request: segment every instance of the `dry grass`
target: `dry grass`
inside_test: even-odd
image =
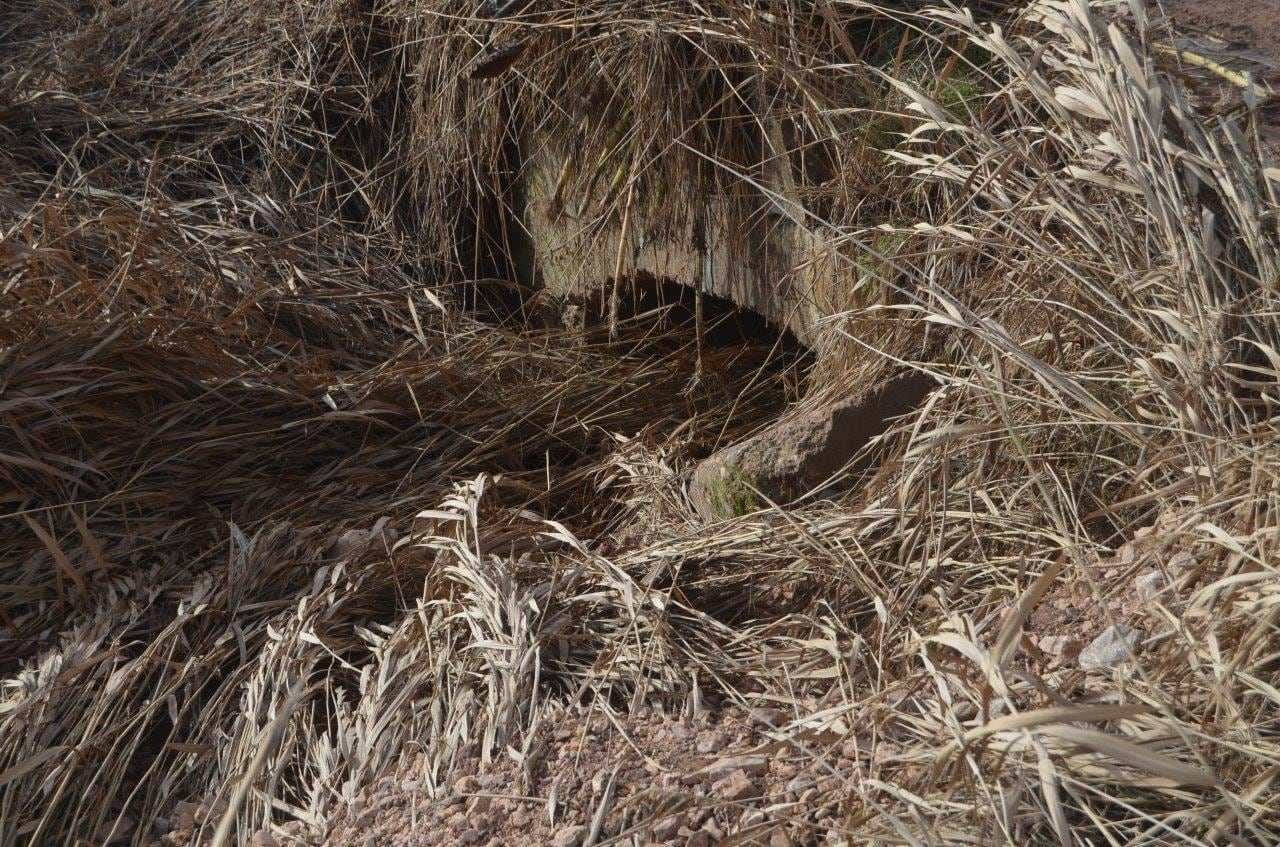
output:
[[[1280,578],[1276,185],[1248,122],[1229,124],[1194,112],[1141,9],[1124,3],[1041,2],[996,27],[963,10],[906,4],[535,4],[493,35],[529,44],[503,82],[464,81],[486,27],[465,3],[94,3],[15,1],[0,11],[0,503],[0,844],[146,842],[148,822],[182,800],[218,797],[232,802],[211,842],[240,843],[265,824],[298,820],[317,833],[335,806],[421,753],[441,780],[461,747],[510,756],[549,701],[586,697],[619,711],[645,700],[695,710],[708,693],[788,706],[796,744],[816,729],[855,734],[867,752],[849,844],[1266,844],[1280,839]],[[654,205],[654,226],[677,226],[705,191],[738,196],[753,215],[770,119],[788,120],[791,144],[825,151],[794,215],[852,265],[871,252],[865,305],[830,322],[871,347],[867,328],[891,318],[932,339],[921,361],[941,383],[924,407],[881,440],[885,461],[845,497],[703,527],[690,522],[680,483],[690,460],[774,413],[795,379],[754,348],[714,350],[699,381],[688,336],[652,339],[638,320],[612,345],[579,333],[480,320],[457,298],[458,280],[513,273],[503,232],[513,120],[569,140],[582,169],[565,175],[564,192],[603,219],[622,214],[622,185]],[[1023,615],[1051,584],[1087,585],[1097,604],[1152,566],[1173,580],[1135,667],[1124,673],[1045,668],[1019,638]],[[1155,523],[1145,557],[1107,578],[1113,548]],[[902,236],[885,256],[882,224]]]

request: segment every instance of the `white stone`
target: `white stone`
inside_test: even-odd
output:
[[[553,839],[552,843],[553,847],[580,847],[587,832],[587,827],[582,825],[575,825],[564,828],[557,832]]]
[[[1142,639],[1142,631],[1128,627],[1123,624],[1117,624],[1108,628],[1080,653],[1079,663],[1082,668],[1096,668],[1116,666],[1126,659],[1131,652],[1135,652]]]
[[[1152,600],[1163,590],[1165,583],[1163,574],[1158,571],[1152,571],[1138,576],[1135,582],[1136,593],[1141,600],[1146,601]]]
[[[718,760],[705,770],[713,781],[724,778],[736,770],[742,770],[749,776],[761,776],[768,772],[768,759],[762,755],[744,755],[723,758]]]

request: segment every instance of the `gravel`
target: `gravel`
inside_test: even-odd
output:
[[[850,808],[846,781],[862,778],[856,761],[834,751],[860,752],[856,743],[839,743],[823,754],[823,767],[817,767],[812,753],[796,748],[765,755],[758,750],[772,743],[761,714],[733,707],[694,722],[654,713],[618,716],[626,738],[611,723],[594,721],[589,714],[560,711],[544,722],[529,748],[542,750],[527,772],[506,755],[485,764],[472,749],[456,762],[452,772],[434,776],[425,762],[357,799],[328,823],[327,835],[310,843],[334,847],[454,847],[586,847],[601,803],[606,805],[593,841],[598,845],[622,836],[620,843],[674,847],[709,847],[721,843],[805,845],[823,843]],[[556,784],[555,824],[548,817],[548,798]],[[429,788],[434,778],[444,787],[434,799]],[[807,804],[796,804],[795,788],[804,794]],[[612,789],[605,787],[617,769]],[[831,765],[842,771],[832,779]]]

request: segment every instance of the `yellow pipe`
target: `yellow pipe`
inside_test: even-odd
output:
[[[1190,51],[1166,45],[1158,44],[1154,46],[1158,52],[1176,56],[1190,64],[1200,67],[1261,98],[1269,96],[1272,92],[1269,87],[1251,82],[1246,75],[1228,68],[1206,57]]]

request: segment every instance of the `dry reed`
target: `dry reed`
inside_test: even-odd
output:
[[[0,525],[0,844],[146,843],[149,822],[185,799],[224,800],[219,836],[241,844],[259,827],[297,821],[318,837],[336,806],[421,754],[437,784],[462,748],[510,756],[551,701],[587,698],[618,711],[646,701],[693,709],[705,694],[787,706],[796,720],[781,736],[799,744],[818,730],[857,737],[868,757],[844,831],[848,844],[1268,844],[1280,839],[1280,692],[1276,390],[1280,361],[1275,180],[1252,127],[1196,113],[1142,4],[1043,0],[992,22],[968,8],[907,3],[546,3],[492,26],[465,3],[260,0],[252,4],[13,0],[0,16],[0,468],[6,487]],[[511,273],[509,215],[514,126],[566,140],[580,169],[564,175],[563,193],[600,222],[619,217],[631,192],[655,227],[678,231],[705,192],[737,197],[755,215],[765,160],[782,155],[801,172],[797,220],[863,275],[862,306],[830,318],[832,329],[874,347],[869,328],[892,320],[931,340],[916,362],[940,381],[925,405],[879,440],[883,461],[842,496],[704,526],[691,521],[680,484],[691,460],[776,413],[794,377],[753,348],[716,350],[697,383],[688,336],[655,337],[645,320],[623,323],[617,342],[476,317],[457,296],[459,280]],[[1149,567],[1172,582],[1131,672],[1045,668],[1021,633],[1027,610],[1053,585],[1085,586],[1097,604]],[[528,45],[505,76],[466,82],[486,35]],[[1142,527],[1155,526],[1134,562],[1114,550]],[[764,149],[775,119],[797,149]]]

